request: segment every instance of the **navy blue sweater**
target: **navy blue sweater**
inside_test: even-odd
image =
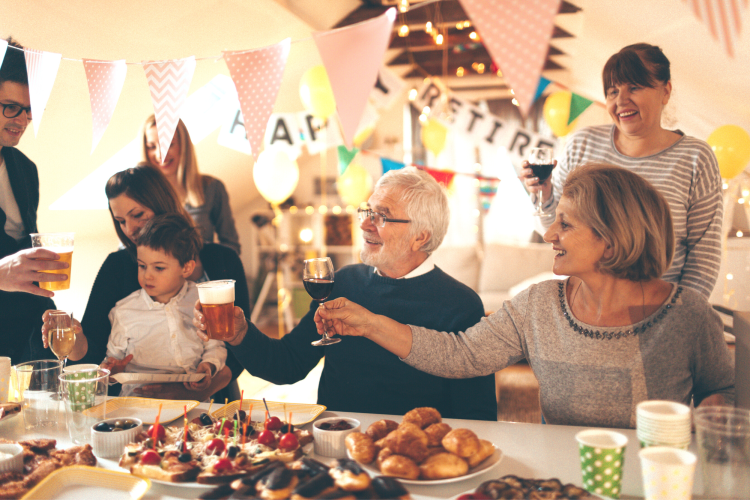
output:
[[[243,342],[237,347],[230,347],[236,357],[251,374],[277,384],[290,384],[303,379],[322,357],[326,358],[318,390],[318,403],[334,411],[341,411],[401,415],[416,407],[428,406],[437,408],[443,417],[488,420],[497,420],[494,375],[468,379],[445,379],[421,372],[405,364],[395,355],[363,337],[346,337],[339,343],[324,347],[311,346],[311,342],[320,338],[312,321],[318,303],[312,302],[310,310],[293,330],[281,340],[269,338],[251,324]],[[463,331],[477,323],[484,315],[483,303],[476,293],[438,268],[415,278],[397,280],[377,275],[372,267],[359,264],[342,268],[336,273],[333,291],[329,298],[345,297],[375,313],[382,314],[401,322],[449,332]]]

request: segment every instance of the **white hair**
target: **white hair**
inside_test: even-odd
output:
[[[397,170],[390,170],[378,180],[375,189],[386,188],[392,188],[401,189],[400,201],[404,202],[404,209],[409,220],[411,220],[409,237],[416,235],[422,231],[427,231],[430,235],[428,241],[419,249],[429,255],[437,249],[442,242],[447,231],[450,220],[450,211],[447,196],[444,188],[429,174],[414,167],[407,167]]]

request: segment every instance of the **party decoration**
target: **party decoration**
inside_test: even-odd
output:
[[[249,142],[253,156],[257,159],[268,121],[278,94],[291,45],[291,39],[288,38],[277,44],[259,49],[247,51],[225,51],[223,54],[236,88],[242,112],[246,135]]]
[[[146,60],[142,63],[149,87],[155,114],[160,150],[164,155],[170,147],[179,118],[181,108],[185,101],[195,69],[196,63],[194,56],[182,59],[156,62]]]
[[[495,63],[499,66],[514,92],[521,114],[526,117],[532,104],[545,61],[554,28],[554,21],[560,7],[561,0],[528,0],[521,2],[514,0],[459,0],[462,6],[477,29],[485,46]]]
[[[372,192],[373,186],[372,179],[365,168],[357,162],[353,162],[348,167],[344,173],[338,179],[336,183],[338,192],[344,203],[355,207],[367,201]]]
[[[0,66],[2,66],[7,49],[8,45],[7,41],[3,39],[0,39]]]
[[[435,120],[428,119],[426,123],[421,126],[421,137],[423,145],[437,157],[443,149],[444,149],[447,135],[447,128]]]
[[[570,108],[567,125],[569,125],[576,120],[578,116],[586,110],[586,109],[594,102],[590,100],[579,95],[575,93],[571,93],[571,98]]]
[[[549,95],[546,100],[543,109],[543,114],[546,122],[550,127],[553,133],[558,137],[562,137],[568,134],[574,128],[575,123],[568,123],[571,107],[572,93],[568,91],[558,91]]]
[[[438,183],[442,184],[446,188],[449,186],[456,174],[456,172],[450,171],[429,169],[428,168],[423,169],[432,176]]]
[[[723,42],[724,48],[726,52],[730,57],[734,57],[734,45],[739,42],[742,26],[743,8],[747,8],[748,2],[730,2],[726,3],[720,0],[683,0],[683,2],[692,6],[693,12],[697,19],[707,25],[714,40]]]
[[[328,75],[324,66],[320,65],[311,68],[304,73],[300,82],[300,96],[302,103],[306,110],[319,120],[326,121],[336,110],[336,104]]]
[[[377,81],[379,69],[389,42],[396,11],[393,7],[383,14],[375,18],[353,25],[329,31],[313,33],[313,37],[326,69],[336,102],[345,144],[351,147],[369,95]]]
[[[89,93],[92,117],[92,143],[91,154],[93,152],[104,133],[110,121],[122,90],[127,72],[126,60],[106,61],[83,59],[84,68],[86,75]]]
[[[347,168],[359,151],[359,149],[355,147],[350,150],[344,146],[338,146],[338,172],[340,176],[345,172]]]
[[[24,49],[29,85],[30,102],[32,111],[34,131],[36,136],[53,86],[62,56],[61,54],[28,49]]]
[[[725,179],[732,179],[745,169],[750,161],[750,134],[741,127],[734,125],[723,125],[712,132],[706,141],[712,148],[717,159],[721,175]]]
[[[353,139],[353,143],[355,148],[361,148],[367,139],[371,136],[375,129],[375,123],[372,123],[359,130]]]
[[[481,208],[486,215],[491,207],[492,202],[496,196],[500,180],[496,178],[478,177],[479,183],[478,192],[478,196]]]
[[[290,197],[296,188],[299,178],[299,170],[296,161],[292,160],[285,152],[274,148],[266,148],[259,155],[253,169],[253,178],[256,186],[261,195],[272,205],[278,205]]]
[[[380,159],[382,167],[382,173],[385,174],[391,170],[396,170],[404,168],[406,164],[398,162],[383,157]]]
[[[536,102],[546,89],[551,83],[551,81],[544,77],[540,77],[539,82],[539,83],[535,92],[534,97],[532,102]]]

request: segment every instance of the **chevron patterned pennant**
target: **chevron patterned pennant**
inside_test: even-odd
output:
[[[180,116],[180,111],[186,99],[196,65],[195,56],[182,59],[156,62],[144,61],[143,66],[150,90],[156,121],[160,150],[164,155],[169,148]]]
[[[253,156],[257,160],[261,143],[278,94],[291,45],[291,37],[277,44],[256,50],[244,51],[224,51],[223,56],[236,88],[241,109],[247,138],[249,142]]]
[[[30,98],[35,136],[37,135],[44,111],[52,89],[59,67],[62,55],[55,53],[28,49],[24,49],[24,51],[28,74]]]
[[[127,71],[126,60],[110,61],[103,61],[83,59],[83,63],[87,79],[92,117],[92,153],[103,135],[110,121],[123,86]]]
[[[744,14],[744,9],[748,9],[748,0],[683,0],[683,3],[690,5],[696,18],[708,27],[713,38],[723,44],[726,54],[733,58],[735,54],[735,45],[739,43],[742,26],[742,18]]]

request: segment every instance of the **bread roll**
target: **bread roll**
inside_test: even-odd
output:
[[[366,434],[359,432],[352,432],[346,436],[345,441],[346,447],[350,454],[352,459],[364,464],[368,464],[374,461],[378,451],[375,446],[371,437]]]
[[[442,443],[443,447],[448,451],[462,458],[468,457],[478,452],[480,448],[479,440],[475,433],[468,429],[454,429],[444,436]]]
[[[419,466],[420,472],[420,477],[424,479],[443,479],[456,477],[464,475],[468,472],[469,467],[467,462],[462,458],[452,453],[444,452],[433,455],[428,458]]]
[[[445,435],[453,429],[447,424],[445,423],[436,423],[432,424],[423,430],[428,435],[428,446],[432,447],[441,446],[442,440]]]
[[[391,432],[398,428],[398,423],[392,420],[381,419],[381,420],[375,422],[368,427],[365,433],[372,438],[373,442],[377,441],[387,436]]]
[[[385,447],[389,448],[393,453],[406,456],[418,463],[422,461],[426,455],[427,449],[428,438],[424,431],[415,425],[411,424],[402,424],[399,428],[388,435],[385,439]]]
[[[382,448],[378,453],[377,458],[377,462],[379,469],[382,465],[382,462],[387,458],[392,455],[393,455],[393,452],[388,448]]]
[[[478,465],[494,453],[494,446],[491,442],[486,440],[480,439],[480,447],[479,451],[473,454],[466,458],[467,461],[470,468],[476,467]]]
[[[403,418],[401,425],[409,423],[413,424],[422,429],[424,429],[430,425],[441,422],[441,415],[435,408],[427,407],[419,407],[421,408],[416,408],[406,413]]]
[[[383,460],[380,470],[383,475],[388,476],[406,479],[417,479],[420,474],[420,469],[414,461],[405,456],[394,454]]]

